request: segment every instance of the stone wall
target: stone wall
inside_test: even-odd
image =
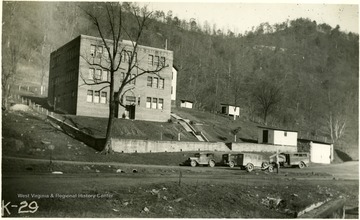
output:
[[[112,145],[114,152],[129,153],[164,152],[170,152],[193,151],[223,151],[228,152],[232,151],[241,152],[275,152],[278,150],[281,152],[296,152],[297,148],[293,146],[286,146],[270,145],[250,143],[233,143],[227,144],[220,142],[189,142],[167,141],[154,141],[144,140],[124,139],[120,139],[112,138]]]
[[[116,139],[114,138],[110,140],[114,151],[122,153],[133,153],[138,152],[136,153],[157,152],[171,152],[192,151],[231,151],[224,143],[218,142],[189,142],[167,141],[153,141],[145,140],[123,139]]]
[[[276,152],[278,149],[279,151],[280,152],[297,152],[297,147],[295,146],[274,145],[250,143],[231,143],[231,145],[230,147],[232,151],[249,152]]]

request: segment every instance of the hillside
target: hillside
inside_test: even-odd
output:
[[[144,32],[139,44],[156,47],[163,47],[166,39],[168,49],[174,51],[174,64],[179,69],[177,98],[194,101],[195,107],[206,115],[210,112],[214,113],[218,112],[220,102],[238,105],[242,110],[242,117],[239,123],[212,122],[204,123],[200,116],[197,120],[205,125],[196,125],[215,140],[232,140],[229,131],[237,126],[242,127],[242,135],[247,139],[254,139],[253,132],[249,128],[253,123],[299,130],[306,132],[307,136],[325,138],[334,142],[337,147],[343,149],[358,149],[358,126],[359,38],[358,34],[343,32],[339,26],[333,27],[303,18],[272,25],[264,23],[244,34],[237,34],[230,31],[225,32],[194,20],[187,21],[174,16],[169,12],[154,11],[152,21]],[[10,78],[11,85],[47,85],[49,53],[80,34],[99,36],[84,13],[83,8],[95,8],[102,10],[100,4],[77,2],[3,2],[3,30],[2,34],[3,70],[3,86],[7,73],[15,72]],[[227,131],[220,128],[221,123],[227,124]],[[125,25],[131,34],[132,23]],[[274,104],[266,106],[269,101]],[[125,21],[128,14],[124,14]]]

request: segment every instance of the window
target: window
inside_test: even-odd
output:
[[[95,55],[96,46],[95,45],[91,45],[90,48],[90,54],[93,58]]]
[[[159,65],[159,56],[155,56],[154,65],[157,66]]]
[[[133,73],[131,78],[133,79],[130,83],[130,84],[134,84],[135,85],[136,78],[135,80],[136,75],[134,74]]]
[[[107,103],[107,92],[101,92],[101,93],[100,103],[104,103],[103,104]]]
[[[101,79],[102,71],[101,69],[97,69],[96,71],[95,78],[96,80],[100,80]]]
[[[148,65],[151,65],[152,67],[154,60],[154,56],[153,55],[149,55],[148,58]]]
[[[160,64],[163,68],[165,65],[165,57],[161,57]]]
[[[130,61],[132,55],[132,51],[127,51],[128,61]]]
[[[286,138],[287,136],[287,132],[285,130],[284,135]]]
[[[136,63],[137,63],[137,53],[135,51],[134,55],[134,59],[133,62]]]
[[[106,59],[108,59],[108,52],[105,47],[104,50],[103,57]]]
[[[147,85],[148,87],[152,87],[152,78],[153,77],[149,76],[147,78]]]
[[[121,51],[121,61],[124,62],[126,61],[126,51]]]
[[[140,95],[138,98],[138,104],[140,107]]]
[[[103,47],[102,46],[98,46],[97,49],[96,55],[100,57],[102,55],[103,51]]]
[[[93,102],[95,103],[99,103],[100,99],[100,92],[99,91],[95,91]]]
[[[158,78],[154,77],[153,79],[152,86],[154,88],[158,88]]]
[[[103,70],[102,72],[102,76],[101,80],[104,81],[109,81],[109,74],[107,70]]]
[[[88,90],[87,93],[87,102],[93,102],[93,91],[92,90]]]
[[[163,109],[163,105],[164,101],[163,99],[159,98],[159,102],[158,107],[159,109]]]
[[[164,89],[164,79],[160,79],[159,86],[160,89]]]
[[[95,69],[91,68],[89,70],[89,74],[88,79],[89,79],[93,80],[94,78]]]
[[[146,102],[146,108],[151,108],[151,98],[149,97],[147,97]]]
[[[171,94],[173,94],[173,86],[171,86]]]
[[[157,98],[153,98],[152,101],[152,107],[150,108],[157,109]]]

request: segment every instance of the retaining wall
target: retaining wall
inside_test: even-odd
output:
[[[189,142],[167,141],[153,141],[145,140],[123,139],[112,138],[111,141],[112,147],[115,152],[125,153],[129,153],[164,152],[170,152],[193,151],[223,151],[227,152],[231,151],[260,152],[275,152],[278,150],[281,152],[296,152],[297,148],[293,146],[286,146],[270,145],[250,143],[233,143],[227,144],[220,142]]]
[[[295,146],[274,145],[261,144],[253,143],[231,143],[229,144],[228,144],[230,149],[233,151],[248,152],[276,152],[278,149],[279,151],[280,152],[297,152],[297,147]]]
[[[231,150],[223,143],[219,142],[188,142],[166,141],[154,141],[144,140],[124,139],[120,139],[112,138],[111,141],[112,147],[115,152],[129,153],[133,153],[135,152],[139,153],[152,152],[171,152],[192,151],[227,151]]]

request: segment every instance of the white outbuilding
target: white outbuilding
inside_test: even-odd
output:
[[[263,127],[259,126],[258,133],[258,143],[267,144],[279,145],[292,146],[297,146],[297,142],[298,132],[293,130],[281,129],[277,128]]]
[[[310,152],[310,162],[314,163],[329,164],[334,160],[334,151],[333,144],[331,143],[323,142],[315,140],[303,139],[298,139],[298,143],[300,144]]]
[[[234,105],[226,104],[220,104],[221,106],[221,113],[224,114],[231,116],[235,117],[234,118],[235,121],[236,117],[239,117],[240,115],[240,107]]]
[[[192,109],[193,107],[193,102],[188,100],[180,100],[180,107],[184,108],[188,108]]]

